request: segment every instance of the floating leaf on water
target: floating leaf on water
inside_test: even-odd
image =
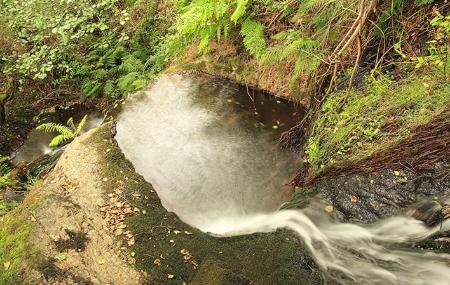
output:
[[[153,263],[158,266],[161,266],[161,260],[159,259],[155,259]]]

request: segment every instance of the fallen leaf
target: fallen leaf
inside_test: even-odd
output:
[[[396,176],[400,176],[400,172],[398,171],[394,171],[394,175]]]
[[[7,271],[10,267],[11,263],[8,261],[9,262],[4,262],[3,265],[5,271]]]
[[[353,204],[357,203],[358,199],[355,195],[352,195],[351,197],[351,201]]]
[[[328,213],[332,213],[334,209],[335,208],[331,205],[326,205],[328,206],[325,206],[324,210]]]
[[[161,266],[161,260],[159,259],[155,259],[153,263],[156,265]]]
[[[167,275],[168,279],[173,279],[174,277],[174,275],[173,274],[169,274]]]
[[[188,235],[192,235],[192,233],[188,231],[184,231],[185,234]]]

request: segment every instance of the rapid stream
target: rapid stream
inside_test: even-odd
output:
[[[277,138],[281,132],[294,125],[303,111],[281,100],[243,90],[230,83],[177,75],[168,75],[160,78],[147,88],[127,100],[118,119],[116,140],[125,155],[133,164],[137,172],[153,185],[166,209],[175,213],[185,222],[205,232],[220,236],[242,235],[260,232],[271,232],[281,228],[288,228],[300,236],[317,264],[331,281],[340,284],[415,284],[450,285],[450,255],[417,250],[410,245],[424,239],[432,234],[450,228],[447,223],[431,229],[408,215],[386,219],[370,225],[342,223],[332,219],[323,209],[323,205],[319,201],[302,210],[279,210],[282,204],[288,201],[292,193],[291,187],[286,185],[293,176],[300,162],[295,159],[296,155],[280,151],[277,144]]]

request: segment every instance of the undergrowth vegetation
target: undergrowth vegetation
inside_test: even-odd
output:
[[[212,47],[217,46],[213,53],[219,53],[227,39],[236,48],[238,57],[247,59],[247,63],[254,65],[253,72],[258,74],[257,81],[264,77],[277,77],[282,83],[287,82],[289,92],[284,92],[298,99],[314,95],[305,93],[312,93],[325,88],[328,94],[333,91],[338,78],[342,75],[350,77],[350,87],[363,58],[364,50],[371,49],[376,56],[375,66],[380,68],[386,54],[390,54],[394,46],[400,47],[408,45],[408,41],[411,36],[417,40],[417,31],[412,31],[405,26],[417,16],[419,21],[426,22],[432,3],[441,1],[425,0],[397,0],[393,1],[349,0],[332,1],[312,0],[297,1],[247,0],[232,1],[228,0],[211,1],[205,0],[176,1],[178,16],[173,28],[173,32],[166,42],[168,55],[172,57],[180,56],[182,51],[195,45],[200,55],[210,52]],[[407,58],[415,57],[422,62],[433,60],[419,50],[404,47]],[[429,49],[430,56],[436,53],[436,49]],[[439,22],[449,22],[444,19]]]
[[[409,136],[416,128],[429,122],[437,115],[444,111],[450,101],[450,83],[442,80],[435,74],[429,74],[412,76],[400,82],[393,82],[385,76],[378,79],[368,79],[367,87],[360,90],[344,91],[333,94],[323,105],[316,121],[306,150],[308,161],[312,166],[313,172],[336,163],[354,160],[365,157],[392,145],[402,139]]]
[[[154,55],[159,51],[159,44],[165,31],[164,25],[168,21],[157,14],[158,5],[157,1],[129,1],[109,0],[93,1],[83,0],[79,1],[65,0],[60,1],[42,0],[29,0],[25,1],[1,0],[0,5],[0,42],[5,43],[0,50],[0,67],[5,76],[11,78],[19,78],[18,84],[23,85],[34,81],[47,80],[56,86],[65,81],[71,81],[80,85],[83,96],[94,97],[101,96],[118,97],[143,87],[153,75],[160,71],[165,61]]]
[[[357,160],[368,156],[386,148],[410,136],[412,132],[420,126],[425,125],[444,112],[450,102],[450,87],[448,69],[450,65],[449,54],[450,27],[449,16],[444,16],[437,11],[431,22],[433,38],[426,43],[430,54],[420,57],[409,57],[399,51],[406,63],[415,64],[416,71],[411,71],[407,77],[399,81],[391,80],[395,75],[379,72],[376,68],[365,78],[365,88],[342,91],[331,94],[321,107],[314,124],[312,133],[306,148],[307,160],[312,165],[312,172],[315,173],[321,169],[334,164]]]
[[[5,188],[8,187],[12,187],[16,185],[16,181],[11,177],[10,170],[8,164],[9,157],[1,155],[0,156],[0,190]]]

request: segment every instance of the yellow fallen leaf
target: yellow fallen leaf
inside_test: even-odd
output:
[[[167,275],[168,279],[173,279],[174,277],[174,275],[173,274],[169,274]]]
[[[7,271],[10,267],[11,263],[8,261],[9,262],[4,262],[3,265],[5,271]]]
[[[325,206],[324,210],[328,213],[332,213],[334,209],[335,208],[331,205],[326,205],[328,206]]]

